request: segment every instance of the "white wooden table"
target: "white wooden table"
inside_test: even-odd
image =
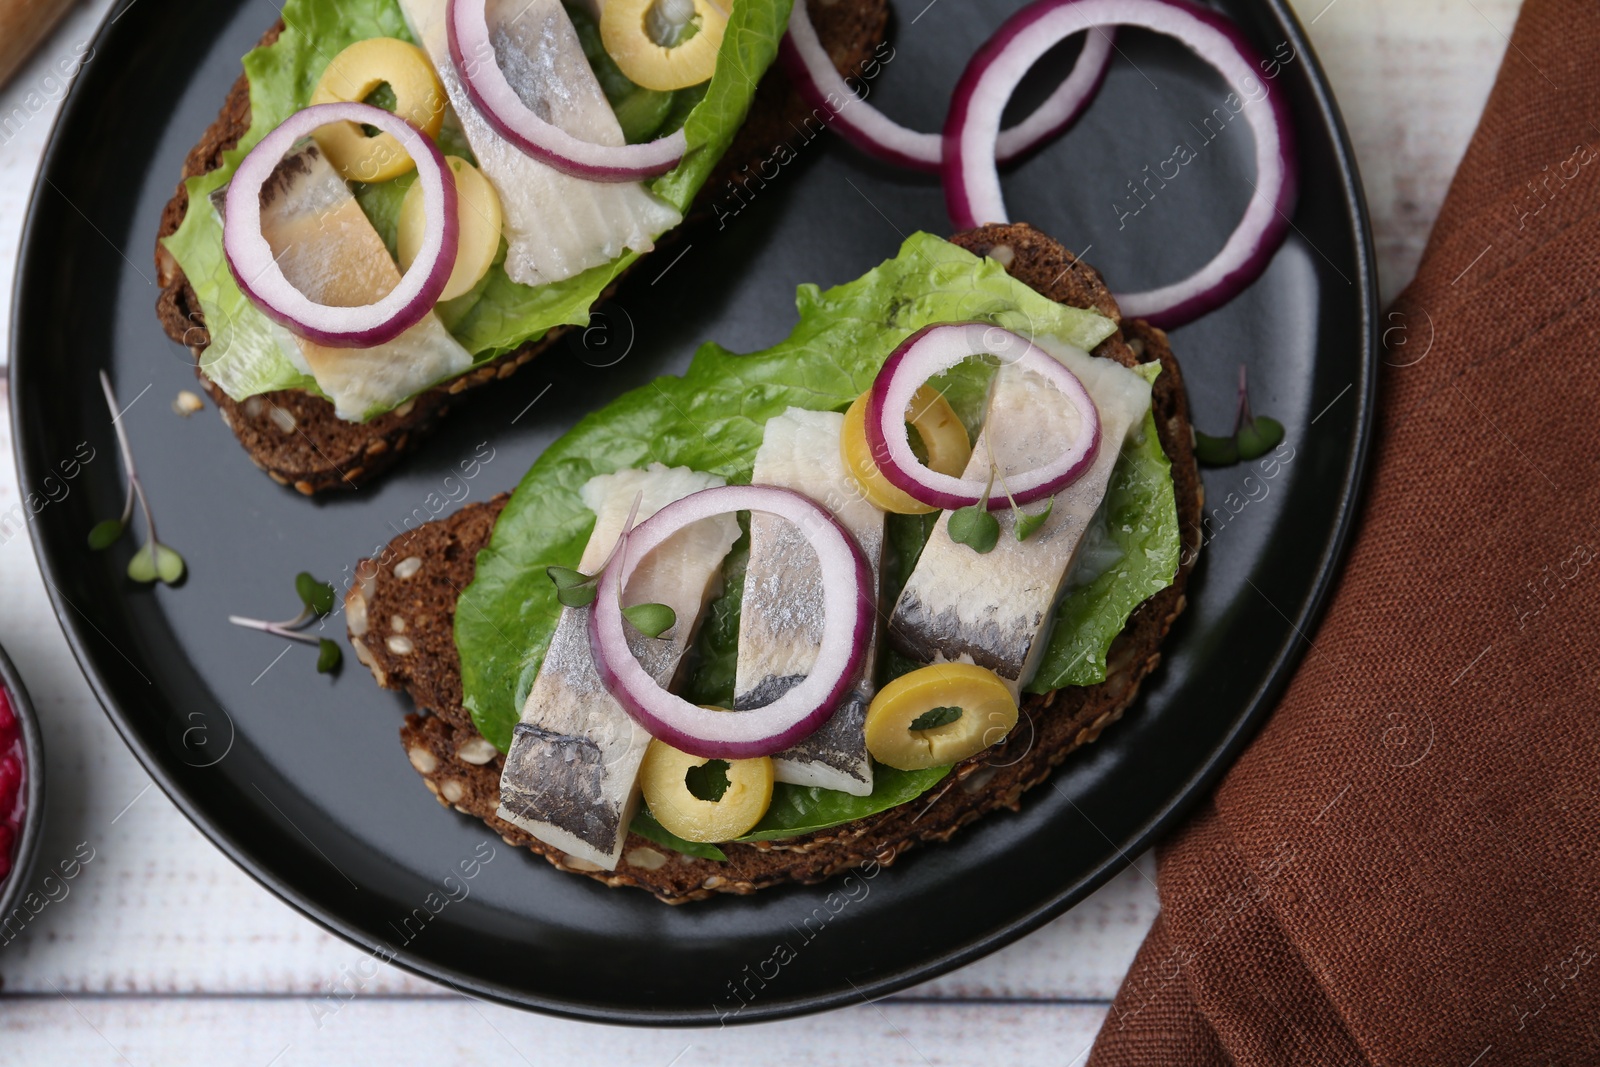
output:
[[[390,967],[334,1016],[311,1010],[364,955],[298,915],[234,867],[179,814],[118,739],[77,670],[49,608],[30,547],[19,537],[0,546],[0,640],[18,661],[42,716],[49,750],[50,828],[42,860],[64,859],[87,840],[95,859],[16,941],[0,947],[0,1064],[308,1064],[598,1061],[664,1067],[671,1063],[970,1064],[987,1062],[1002,1039],[1008,1063],[1080,1063],[1155,912],[1155,865],[1148,855],[1075,910],[1009,949],[902,995],[816,1019],[718,1031],[648,1031],[563,1022],[473,1001]],[[1374,218],[1384,298],[1392,297],[1413,272],[1427,232],[1492,82],[1519,4],[1513,0],[1294,0],[1339,95],[1359,157]],[[0,97],[0,122],[20,106],[31,118],[0,129],[0,316],[0,337],[9,331],[9,294],[22,215],[56,105],[45,77],[52,64],[90,36],[111,0],[85,0]],[[0,512],[18,499],[8,424],[0,427]]]

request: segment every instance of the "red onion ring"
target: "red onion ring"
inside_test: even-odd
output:
[[[766,485],[710,487],[672,502],[632,530],[600,578],[590,624],[591,645],[599,676],[612,695],[652,736],[695,756],[729,759],[754,758],[786,750],[827,722],[851,685],[862,658],[874,618],[873,574],[855,541],[830,512],[798,493]],[[674,533],[695,521],[741,510],[766,512],[795,523],[818,556],[823,582],[824,626],[816,661],[805,679],[778,699],[762,707],[738,712],[706,710],[662,689],[643,668],[629,646],[620,595],[640,561]]]
[[[687,138],[682,129],[648,143],[611,146],[579,139],[543,119],[525,105],[497,63],[487,21],[486,0],[449,0],[446,13],[450,56],[468,94],[490,125],[525,153],[565,173],[590,180],[621,182],[651,178],[672,170],[687,152]]]
[[[855,93],[838,72],[809,19],[806,0],[795,0],[787,32],[780,45],[780,58],[789,77],[809,105],[830,115],[839,133],[855,147],[883,161],[921,171],[938,173],[942,156],[942,134],[915,131],[894,122]],[[1077,119],[1101,87],[1112,56],[1114,30],[1104,29],[1089,34],[1069,76],[1031,116],[998,135],[995,156],[999,163],[1008,163],[1063,132]]]
[[[928,379],[983,351],[1007,363],[1040,374],[1052,383],[1080,414],[1079,436],[1063,454],[1046,465],[1005,478],[1015,504],[1024,505],[1053,495],[1084,473],[1095,460],[1102,437],[1098,410],[1083,383],[1057,359],[1017,334],[987,323],[936,324],[917,331],[891,353],[871,386],[866,415],[866,430],[870,451],[886,479],[921,503],[947,510],[978,504],[988,486],[988,477],[960,478],[930,470],[912,451],[904,414],[914,394]],[[988,510],[1001,510],[1011,505],[1004,492],[991,494]]]
[[[1219,71],[1237,94],[1248,101],[1247,84],[1261,85],[1257,54],[1239,32],[1221,16],[1181,0],[1039,0],[1013,15],[974,56],[959,82],[945,127],[943,172],[948,208],[956,229],[1009,221],[993,159],[1003,109],[1027,69],[1056,42],[1087,28],[1112,24],[1134,25],[1177,38]],[[1242,107],[1254,140],[1258,173],[1253,199],[1219,255],[1186,279],[1153,290],[1116,296],[1124,315],[1168,328],[1183,324],[1227,302],[1261,274],[1287,232],[1296,193],[1296,169],[1290,119],[1282,94],[1266,93],[1267,108]]]
[[[303,337],[328,347],[369,348],[391,341],[429,314],[447,284],[458,250],[459,224],[455,181],[442,153],[426,135],[397,114],[356,101],[314,105],[294,114],[269,133],[242,159],[229,185],[224,206],[224,253],[240,289],[265,315]],[[423,188],[426,221],[423,242],[416,258],[394,289],[376,303],[354,307],[323,305],[310,299],[288,281],[262,231],[260,191],[287,152],[315,129],[340,120],[370,125],[394,136],[413,159]]]

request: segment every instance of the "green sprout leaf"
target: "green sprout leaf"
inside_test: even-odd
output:
[[[583,573],[574,569],[561,566],[552,565],[547,568],[547,574],[558,589],[571,588],[593,583],[595,577]]]
[[[998,520],[986,509],[986,500],[951,512],[948,529],[952,541],[967,545],[980,554],[989,553],[997,544],[1000,530]]]
[[[120,539],[125,530],[125,523],[120,519],[109,519],[97,523],[90,531],[88,537],[88,545],[92,550],[99,551],[106,549]]]
[[[727,761],[719,759],[712,759],[703,764],[689,769],[685,775],[685,786],[694,797],[703,801],[717,802],[722,799],[730,785],[728,774],[729,765]]]
[[[1047,521],[1053,510],[1054,498],[1050,498],[1042,512],[1030,515],[1017,511],[1014,532],[1016,539],[1020,542],[1026,541],[1032,535]]]
[[[1239,461],[1240,456],[1238,439],[1234,436],[1218,437],[1209,435],[1196,431],[1194,452],[1197,461],[1203,465],[1213,467],[1222,467],[1234,465]]]
[[[130,560],[127,570],[128,576],[135,581],[148,583],[159,580],[170,585],[175,584],[183,577],[185,570],[184,560],[176,551],[162,544],[152,543],[141,547]]]
[[[319,641],[319,652],[315,669],[320,673],[331,673],[337,670],[342,661],[342,652],[339,646],[330,639],[324,638]]]
[[[326,615],[334,611],[335,593],[332,583],[319,581],[308,572],[300,572],[295,579],[296,591],[307,610],[319,615]]]
[[[594,601],[597,593],[597,575],[591,576],[571,568],[555,565],[547,567],[547,573],[557,590],[557,599],[563,606],[576,608],[586,606]]]
[[[127,574],[130,579],[143,583],[155,582],[157,578],[156,561],[148,545],[141,547],[130,560],[127,569]]]
[[[164,583],[171,585],[175,584],[182,579],[186,568],[185,561],[178,552],[163,544],[155,543],[155,563],[157,575]]]
[[[676,622],[676,612],[669,606],[657,603],[645,603],[622,609],[623,617],[646,637],[657,638],[672,628]]]
[[[1274,448],[1284,439],[1285,431],[1281,423],[1269,417],[1259,416],[1245,422],[1236,435],[1238,459],[1248,461],[1261,457]]]
[[[913,720],[908,729],[912,731],[917,731],[933,729],[947,725],[956,721],[963,715],[963,709],[958,706],[940,706],[926,711]]]
[[[647,805],[642,805],[628,829],[650,841],[686,855],[722,862],[726,862],[727,856],[722,850],[711,844],[688,841],[673,834],[662,827],[649,811]]]
[[[593,585],[587,585],[558,590],[557,599],[563,606],[575,608],[587,606],[593,602],[597,594],[597,588]]]
[[[1236,414],[1232,435],[1225,437],[1215,437],[1195,431],[1195,455],[1198,462],[1206,466],[1219,467],[1256,459],[1273,449],[1285,438],[1284,426],[1276,420],[1265,416],[1258,417],[1253,413],[1250,402],[1246,367],[1241,363],[1239,371]]]
[[[953,541],[967,545],[980,554],[985,554],[993,550],[999,539],[999,521],[987,510],[994,483],[996,472],[991,460],[990,477],[982,496],[976,504],[951,511],[947,532]]]

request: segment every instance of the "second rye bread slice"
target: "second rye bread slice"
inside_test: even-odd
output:
[[[410,761],[442,805],[485,822],[512,845],[527,847],[559,868],[617,886],[641,887],[667,903],[683,903],[719,893],[745,894],[784,882],[813,883],[872,861],[885,866],[917,843],[946,840],[960,828],[996,808],[1018,809],[1023,792],[1041,782],[1074,749],[1093,740],[1126,709],[1161,658],[1160,645],[1186,604],[1184,588],[1200,547],[1202,497],[1182,376],[1163,332],[1141,321],[1123,321],[1101,277],[1052,239],[1024,224],[988,226],[954,236],[952,242],[1003,263],[1012,275],[1054,301],[1101,312],[1121,325],[1093,354],[1128,365],[1155,359],[1163,365],[1153,389],[1154,416],[1161,443],[1171,462],[1183,546],[1174,583],[1142,603],[1109,649],[1105,682],[1025,698],[1018,726],[1007,741],[958,765],[932,797],[836,828],[781,841],[725,845],[726,863],[680,855],[630,833],[618,870],[608,873],[571,858],[496,816],[503,756],[474,729],[463,703],[460,664],[452,632],[456,598],[474,576],[476,555],[486,544],[507,497],[476,504],[396,538],[377,559],[362,560],[346,600],[350,638],[359,659],[382,686],[405,691],[417,706],[399,732]]]
[[[191,350],[201,384],[254,463],[275,481],[309,495],[326,490],[355,488],[377,476],[422,439],[458,403],[463,392],[508,377],[563,336],[569,327],[558,327],[515,350],[421,394],[392,411],[362,424],[337,419],[331,402],[299,390],[274,391],[240,401],[233,400],[198,369],[209,339],[199,302],[177,262],[159,241],[177,230],[189,205],[185,179],[213,171],[249,128],[251,117],[248,80],[240,75],[217,116],[185,159],[177,190],[162,212],[155,255],[160,291],[156,313],[168,337]],[[811,139],[796,133],[827,122],[804,102],[775,64],[759,83],[748,117],[684,224],[657,240],[659,249],[709,213],[715,198],[733,198],[776,151],[792,151],[796,142]],[[812,13],[819,34],[841,74],[860,77],[885,39],[889,9],[887,0],[841,0],[816,6]],[[281,21],[261,37],[260,48],[272,44],[284,28]]]

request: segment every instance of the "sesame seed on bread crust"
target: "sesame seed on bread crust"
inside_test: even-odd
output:
[[[361,424],[338,419],[330,402],[300,390],[274,391],[236,402],[200,371],[208,338],[199,301],[174,257],[159,242],[177,230],[188,208],[187,179],[216,169],[250,126],[249,81],[241,74],[226,98],[217,117],[186,157],[176,192],[163,209],[155,254],[158,286],[157,317],[168,336],[195,355],[197,376],[224,420],[254,462],[275,481],[309,495],[331,489],[355,488],[373,479],[419,443],[461,399],[462,392],[508,377],[557,341],[569,328],[560,326],[514,350],[415,397],[393,411]],[[810,111],[776,65],[760,81],[747,119],[684,224],[658,239],[658,250],[679,240],[684,228],[711,214],[710,202],[730,185],[743,186],[751,169],[793,138],[793,124]],[[840,0],[817,6],[812,15],[819,35],[843,74],[859,72],[885,36],[889,10],[887,0]],[[284,27],[281,21],[263,35],[257,47],[273,44]],[[615,284],[600,299],[609,299]]]
[[[1019,808],[1023,792],[1043,781],[1073,750],[1096,739],[1134,701],[1141,683],[1161,661],[1160,644],[1186,605],[1185,586],[1200,547],[1202,496],[1181,372],[1163,332],[1141,321],[1123,321],[1100,275],[1056,242],[1025,224],[983,227],[954,236],[952,242],[1002,262],[1012,275],[1054,301],[1100,311],[1119,322],[1119,329],[1094,352],[1127,365],[1157,359],[1164,367],[1153,388],[1154,415],[1160,442],[1171,461],[1183,548],[1174,582],[1139,606],[1108,652],[1106,681],[1025,698],[1018,726],[1004,743],[964,762],[928,797],[850,824],[777,842],[725,845],[726,863],[684,856],[630,833],[616,871],[603,871],[569,857],[496,816],[503,756],[478,735],[461,703],[460,665],[453,637],[454,597],[473,579],[477,551],[484,547],[507,497],[496,497],[401,535],[375,560],[362,560],[346,602],[356,654],[382,685],[408,692],[419,710],[407,716],[399,734],[410,760],[442,805],[485,822],[510,844],[529,848],[559,868],[613,885],[641,888],[672,905],[706,898],[716,893],[746,894],[784,882],[813,883],[874,860],[884,866],[916,844],[948,840],[960,828],[993,810]],[[408,640],[392,647],[386,637],[398,617]]]

